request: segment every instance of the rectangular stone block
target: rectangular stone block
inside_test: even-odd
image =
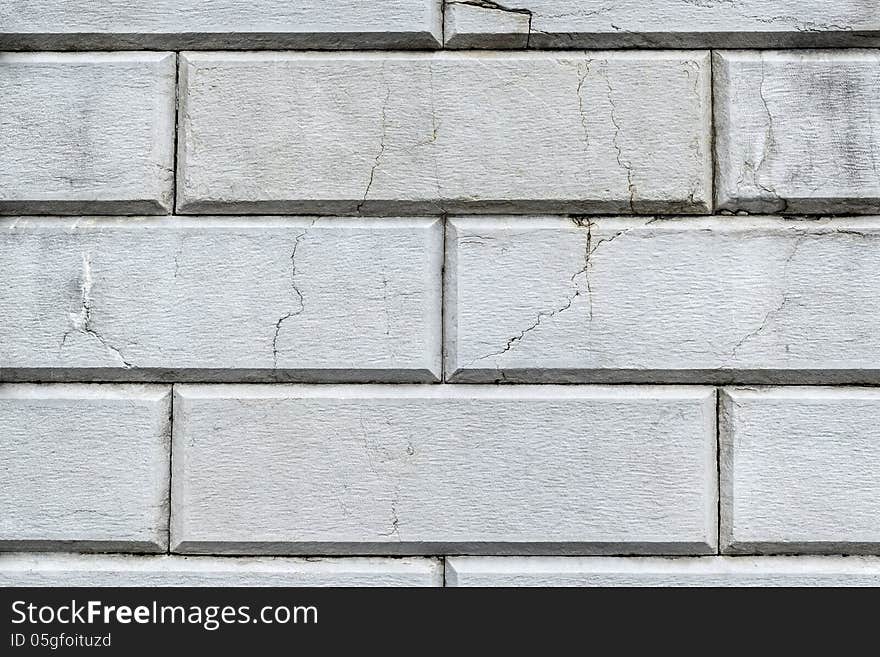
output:
[[[880,50],[849,50],[845,51],[725,52],[715,53],[715,112],[717,167],[717,204],[720,209],[758,213],[819,214],[878,213],[880,202]],[[880,8],[875,14],[880,21]]]
[[[654,219],[622,218],[450,218],[447,235],[445,357],[447,380],[466,382],[728,383],[880,383],[880,334],[875,317],[880,316],[880,217],[789,221],[778,217],[721,217]]]
[[[175,385],[172,505],[172,552],[220,554],[413,554],[626,553],[702,554],[715,552],[717,524],[715,392],[708,388],[526,386],[518,387],[449,386],[303,386]]]
[[[446,212],[701,213],[711,207],[710,70],[707,52],[683,51],[658,53],[360,53],[182,54],[180,75],[182,99],[178,153],[178,211],[185,213],[437,214]]]
[[[739,0],[618,0],[529,0],[523,3],[480,0],[459,0],[445,2],[445,42],[448,47],[461,48],[772,48],[787,47],[866,47],[880,44],[880,2],[876,0]]]
[[[765,586],[806,587],[821,586],[855,586],[880,587],[880,560],[869,557],[802,557],[686,557],[682,558],[638,557],[619,558],[607,557],[453,557],[446,560],[446,582],[448,586],[504,586],[513,587],[536,586],[606,587],[613,586],[665,587],[724,586],[748,587]]]
[[[165,214],[171,210],[173,194],[173,145],[175,129],[175,55],[171,53],[0,53],[0,214]]]
[[[171,426],[171,386],[52,384],[0,384],[0,491],[0,550],[50,550],[160,552],[167,549]]]
[[[787,388],[736,388],[723,391],[721,409],[721,539],[725,553],[880,553],[880,425],[876,422],[880,407],[880,389],[791,387]]]
[[[238,0],[155,0],[137,3],[115,0],[4,0],[0,5],[0,49],[53,50],[204,49],[247,49],[436,48],[442,40],[441,0],[373,0],[369,2],[351,2],[347,0],[256,0],[245,3]]]
[[[0,221],[0,262],[4,263],[4,281],[0,293],[0,379],[12,380],[283,381],[436,381],[440,376],[442,225],[437,219],[285,218],[173,218],[135,218],[10,218]]]
[[[438,559],[416,558],[335,558],[331,559],[203,557],[165,556],[30,554],[0,554],[0,587],[246,587],[411,586],[434,587],[443,585],[443,566]]]

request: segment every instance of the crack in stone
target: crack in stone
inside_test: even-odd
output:
[[[559,19],[579,19],[597,16],[608,13],[615,8],[614,3],[594,9],[585,11],[579,6],[576,11],[544,11],[542,8],[541,15],[546,18]],[[567,38],[571,38],[571,33],[558,33],[563,35]],[[535,30],[537,32],[547,34],[547,32],[542,32]]]
[[[570,309],[576,297],[580,295],[580,291],[578,289],[574,294],[568,297],[563,305],[557,309],[546,311],[540,311],[534,323],[524,329],[517,335],[509,338],[503,350],[483,357],[499,356],[509,351],[530,332],[538,328],[545,318],[548,319],[553,317],[558,314]]]
[[[577,70],[578,74],[578,83],[576,91],[578,100],[578,108],[580,116],[580,122],[583,130],[584,146],[584,152],[587,157],[590,143],[587,114],[585,110],[582,89],[590,72],[590,67],[592,63],[592,59],[588,59],[586,62],[578,64]]]
[[[402,541],[399,528],[400,520],[397,509],[397,506],[399,502],[399,493],[396,493],[390,504],[390,512],[391,516],[390,531],[381,533],[382,536],[396,536],[398,541]]]
[[[399,489],[396,485],[394,488],[394,495],[390,504],[390,511],[391,517],[390,528],[388,532],[379,532],[383,536],[396,536],[398,541],[401,541],[399,526],[400,520],[397,510],[397,506],[400,500],[400,494]],[[361,441],[363,445],[369,469],[377,477],[382,477],[375,464],[370,446],[368,434],[365,424],[363,413],[360,413],[358,418],[361,431]]]
[[[277,344],[283,324],[289,319],[299,315],[305,310],[304,297],[298,286],[296,278],[297,274],[296,255],[300,244],[307,234],[317,221],[315,218],[302,232],[297,235],[289,258],[290,262],[290,285],[296,297],[298,308],[294,310],[289,311],[280,317],[275,324],[275,329],[272,342],[273,364],[273,369],[277,369],[278,365],[278,351]]]
[[[774,123],[765,92],[766,66],[763,54],[761,60],[761,72],[759,88],[759,95],[766,115],[767,123],[764,146],[762,150],[761,158],[756,167],[754,178],[755,185],[772,195],[783,206],[770,210],[777,212],[784,212],[787,208],[788,202],[780,196],[774,188],[768,187],[758,182],[762,170],[769,159],[771,151],[776,147],[776,140]]]
[[[798,236],[790,252],[785,258],[784,269],[781,279],[783,283],[788,280],[790,267],[801,246],[808,240],[817,239],[830,235],[844,235],[857,237],[861,239],[870,239],[876,235],[849,228],[833,228],[829,230],[815,230],[807,232],[799,231]],[[791,300],[791,294],[784,290],[781,294],[779,304],[767,311],[759,325],[739,340],[732,350],[731,355],[735,358],[739,349],[747,342],[765,331],[771,323],[779,317]],[[828,219],[819,219],[822,223],[827,223]]]
[[[759,198],[758,202],[763,206],[748,208],[760,212],[784,213],[788,208],[788,201],[779,194],[776,189],[759,181],[762,171],[769,161],[771,153],[776,145],[774,121],[765,92],[765,63],[762,56],[761,63],[760,81],[758,92],[766,118],[765,136],[759,161],[754,163],[751,158],[744,160],[738,181],[738,185],[742,185],[747,179],[756,188],[773,197],[768,201]],[[770,207],[763,207],[764,202],[770,202]]]
[[[797,32],[806,33],[829,32],[840,32],[849,33],[854,31],[853,25],[848,25],[833,23],[825,23],[814,21],[804,20],[796,16],[784,15],[768,17],[759,15],[750,14],[746,14],[745,17],[760,23],[769,25],[781,23],[793,28]]]
[[[615,129],[612,140],[612,144],[616,152],[616,159],[618,166],[622,168],[626,173],[630,212],[636,215],[635,204],[635,197],[636,189],[634,181],[634,174],[631,161],[624,162],[623,157],[623,151],[619,141],[621,130],[621,126],[616,115],[617,108],[613,98],[613,89],[607,69],[607,61],[605,61],[606,67],[603,72],[603,77],[606,83],[608,92],[607,96],[610,107],[610,120]]]
[[[593,315],[593,294],[592,283],[590,275],[593,265],[592,256],[602,244],[609,243],[621,236],[629,232],[631,228],[624,229],[616,232],[609,237],[594,240],[593,231],[595,224],[592,220],[586,217],[574,216],[572,219],[573,223],[580,228],[586,229],[587,233],[586,243],[584,253],[584,266],[571,277],[572,282],[579,276],[583,275],[587,294],[588,304],[588,314],[590,326],[592,325]],[[574,296],[579,296],[576,292]]]
[[[80,308],[78,313],[67,313],[74,327],[64,333],[59,347],[59,351],[63,350],[69,336],[76,331],[92,337],[99,341],[103,347],[115,355],[122,363],[125,368],[129,369],[133,367],[123,356],[120,350],[111,344],[92,327],[92,291],[93,283],[91,267],[91,256],[85,252],[82,256],[82,272],[80,286]]]
[[[610,27],[617,32],[632,37],[633,42],[630,46],[653,48],[668,48],[668,44],[664,44],[662,41],[649,36],[643,32],[630,30],[609,22]]]
[[[477,7],[485,9],[510,13],[518,14],[526,16],[528,21],[527,26],[526,38],[524,46],[527,50],[530,47],[531,37],[533,30],[532,26],[533,18],[533,12],[526,8],[515,8],[505,6],[490,0],[457,0],[446,4],[457,4]]]
[[[385,323],[385,335],[389,336],[391,332],[391,318],[388,306],[389,300],[388,289],[389,281],[383,262],[382,281],[382,295],[383,311]]]
[[[777,306],[769,310],[765,315],[759,326],[745,335],[734,347],[731,355],[735,358],[739,349],[748,341],[761,334],[776,317],[782,313],[790,299],[790,295],[786,292],[783,292],[780,302]]]
[[[719,5],[724,4],[734,5],[738,0],[680,0],[685,4],[702,8],[715,8]]]
[[[745,343],[763,333],[771,323],[783,312],[791,297],[790,293],[783,290],[778,304],[766,312],[760,324],[754,329],[742,337],[732,349],[731,356],[735,359],[738,351]],[[801,233],[795,242],[789,254],[786,256],[783,271],[781,278],[784,285],[788,278],[790,265],[801,246],[806,240],[821,234]]]
[[[437,141],[439,130],[439,124],[436,111],[436,104],[433,63],[429,62],[428,66],[431,113],[431,135],[426,143],[431,144],[435,143]]]
[[[386,80],[385,86],[387,90],[381,108],[381,125],[379,149],[375,157],[370,171],[368,181],[361,201],[356,207],[356,211],[359,215],[367,201],[368,196],[374,180],[374,176],[378,168],[386,150],[387,116],[387,110],[391,92],[391,89]]]
[[[435,146],[439,133],[440,123],[437,118],[433,63],[429,62],[428,67],[430,95],[431,124],[432,130],[431,135],[426,144],[430,146],[435,179],[435,183],[439,209],[444,213],[443,203],[442,182],[437,153]]]
[[[852,229],[846,229],[836,228],[831,231],[835,234],[847,235],[851,235],[859,237],[865,239],[870,239],[873,235]]]
[[[526,335],[541,326],[543,322],[570,309],[578,297],[586,296],[588,307],[588,326],[592,328],[593,314],[593,288],[590,273],[594,265],[593,257],[596,252],[603,244],[607,244],[629,232],[633,228],[627,228],[616,232],[608,237],[595,239],[593,232],[596,223],[588,217],[576,215],[571,217],[572,222],[579,228],[586,230],[586,235],[582,267],[571,276],[570,280],[575,286],[574,290],[559,307],[549,310],[540,311],[535,318],[534,322],[507,340],[506,345],[501,350],[480,356],[465,364],[462,369],[467,369],[482,360],[500,356],[508,352],[524,339]],[[468,235],[462,238],[471,240],[476,236]],[[576,281],[582,276],[582,284]],[[498,371],[505,378],[503,370]],[[645,225],[656,220],[650,219]],[[480,244],[472,241],[467,243]]]

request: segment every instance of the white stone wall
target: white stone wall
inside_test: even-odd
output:
[[[529,0],[515,4],[473,0],[122,2],[6,0],[0,9],[0,585],[236,586],[287,585],[517,586],[880,585],[880,17],[879,1]]]

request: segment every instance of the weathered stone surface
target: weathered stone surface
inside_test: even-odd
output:
[[[694,382],[880,383],[880,218],[797,220],[767,217],[714,217],[683,219],[603,218],[495,218],[450,218],[447,237],[445,340],[447,379],[466,382]]]
[[[450,586],[683,586],[880,586],[880,560],[868,557],[699,557],[673,558],[645,557],[615,558],[611,557],[452,557],[446,560],[446,584]]]
[[[445,12],[445,40],[447,46],[466,48],[633,48],[768,48],[772,47],[869,46],[880,44],[880,2],[873,0],[698,0],[527,0],[521,2],[495,2],[484,0],[446,1]]]
[[[880,207],[880,50],[850,50],[846,51],[724,52],[715,53],[715,107],[718,184],[717,203],[720,209],[795,214],[827,213],[832,214],[858,213],[877,214]]]
[[[50,550],[160,552],[167,549],[171,426],[171,386],[54,384],[50,385],[0,384],[0,491],[0,550]]]
[[[710,70],[707,52],[663,53],[360,53],[182,54],[178,190],[179,212],[356,214],[433,214],[446,212],[701,213],[711,207]]]
[[[284,218],[170,218],[159,219],[111,218],[96,219],[10,218],[0,221],[0,255],[5,283],[0,289],[0,380],[180,380],[435,381],[440,373],[442,226],[438,219]]]
[[[723,391],[721,411],[721,537],[724,551],[732,553],[768,552],[775,553],[880,553],[880,426],[876,420],[880,411],[880,390],[859,388],[825,388],[793,387],[760,389],[736,388]]]
[[[10,587],[79,586],[119,586],[158,587],[166,586],[223,587],[411,586],[441,586],[443,582],[443,565],[436,559],[412,558],[335,558],[331,559],[261,558],[101,555],[66,555],[0,554],[0,586]]]
[[[630,553],[701,554],[715,552],[717,524],[715,392],[709,388],[534,386],[183,386],[175,386],[172,497],[172,551],[187,553],[391,554],[530,553]]]
[[[0,53],[0,214],[166,214],[172,206],[175,85],[175,55],[171,53],[42,53],[26,54]]]
[[[439,45],[442,33],[441,0],[372,0],[368,2],[352,2],[348,0],[252,0],[246,3],[239,0],[154,0],[134,3],[122,0],[4,0],[0,5],[0,49],[74,50],[167,49],[242,49],[431,48]]]

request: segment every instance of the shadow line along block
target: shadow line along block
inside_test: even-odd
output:
[[[869,557],[690,557],[670,558],[656,557],[602,558],[578,557],[453,557],[446,560],[446,582],[448,586],[505,586],[512,587],[535,586],[583,586],[596,587],[619,586],[689,587],[694,586],[796,586],[880,586],[880,559]]]
[[[334,558],[330,559],[202,557],[165,556],[32,554],[0,554],[0,586],[30,587],[49,586],[118,587],[122,586],[155,587],[171,586],[220,587],[411,586],[443,586],[443,567],[438,559],[416,558]]]
[[[454,0],[445,2],[445,39],[447,47],[460,48],[727,48],[832,47],[872,46],[880,44],[880,2],[875,0],[680,0],[531,0],[500,2],[481,0]]]
[[[132,3],[124,0],[4,0],[0,7],[0,49],[24,50],[239,49],[313,49],[432,48],[440,45],[442,31],[441,0],[375,0],[355,2],[348,0],[220,0],[156,0]]]

